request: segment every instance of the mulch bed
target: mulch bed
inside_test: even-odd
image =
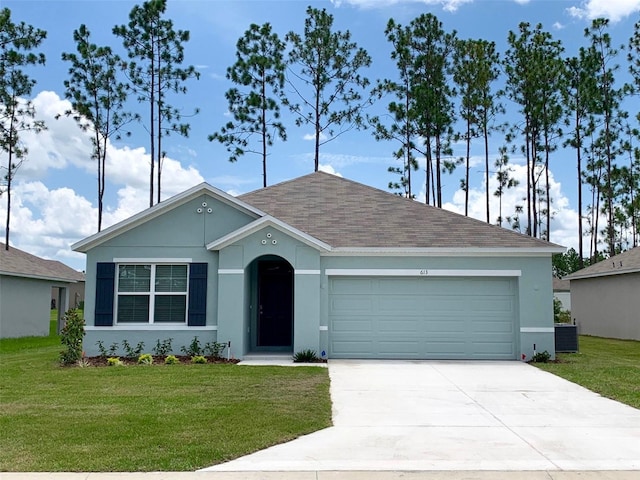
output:
[[[89,363],[86,366],[102,367],[108,366],[108,357],[95,356],[97,357],[84,357],[84,360]],[[209,356],[204,356],[208,363],[221,364],[236,364],[241,360],[235,359],[231,359]],[[180,364],[193,364],[191,356],[183,355],[175,355]],[[138,365],[138,358],[132,358],[118,357],[124,365]],[[165,366],[165,356],[153,356],[153,365]]]

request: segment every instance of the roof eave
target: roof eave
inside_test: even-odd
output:
[[[514,247],[335,247],[324,255],[339,256],[353,255],[370,256],[384,255],[399,256],[425,255],[434,256],[509,256],[513,257],[522,256],[548,256],[557,253],[561,253],[565,251],[564,247],[551,246],[547,247],[522,248]]]
[[[322,252],[326,252],[331,250],[331,246],[269,215],[266,215],[210,243],[206,246],[207,250],[220,250],[266,227],[272,227]]]
[[[595,278],[627,274],[634,273],[640,273],[640,268],[632,268],[630,269],[604,272],[581,274],[574,274],[568,275],[565,279],[570,281],[577,280]]]
[[[0,271],[0,275],[39,280],[51,281],[55,282],[66,283],[78,283],[78,280],[52,276],[42,275],[34,275],[23,273],[10,272],[4,271]]]

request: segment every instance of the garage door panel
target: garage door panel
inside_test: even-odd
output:
[[[516,355],[516,283],[513,279],[492,278],[461,278],[336,277],[329,280],[329,315],[330,355],[336,358],[422,358],[445,359],[514,359]]]
[[[375,280],[374,279],[362,278],[358,278],[333,278],[330,284],[330,293],[338,295],[348,295],[360,293],[370,294],[372,286]]]
[[[378,290],[387,294],[412,295],[422,294],[425,293],[425,284],[417,283],[414,278],[397,278],[399,277],[390,278],[382,277],[373,281],[377,284]]]
[[[449,358],[461,358],[465,356],[465,346],[464,342],[456,341],[430,341],[425,343],[426,351],[428,355],[440,358],[446,357]]]
[[[464,334],[466,328],[464,319],[454,318],[443,320],[430,320],[427,318],[423,323],[422,331],[427,334],[427,338],[431,338],[435,336],[444,335],[453,335],[451,334],[459,335]]]
[[[344,295],[340,296],[334,296],[330,303],[330,315],[339,315],[345,313],[353,314],[356,313],[362,313],[367,314],[374,311],[374,306],[375,298],[371,296],[359,295]]]
[[[426,305],[424,297],[405,295],[394,296],[390,295],[386,295],[378,297],[378,307],[381,312],[405,312],[410,313],[420,311],[425,309]]]
[[[377,331],[380,333],[389,334],[396,334],[401,331],[404,334],[414,334],[418,332],[420,322],[416,319],[400,319],[397,318],[393,319],[389,319],[386,321],[382,321],[376,322]]]
[[[361,341],[354,340],[350,341],[337,341],[332,344],[333,352],[334,356],[342,356],[347,355],[353,357],[361,356],[361,358],[367,358],[373,350],[372,346],[374,342],[370,341]]]
[[[416,356],[420,350],[419,347],[419,342],[414,340],[392,341],[387,340],[378,342],[378,353],[384,355],[392,355],[398,358],[406,356]]]
[[[371,317],[353,318],[355,317],[344,318],[338,317],[331,323],[332,331],[339,333],[355,333],[368,332],[373,330],[373,322]]]

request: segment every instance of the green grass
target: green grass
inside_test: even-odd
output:
[[[610,398],[640,409],[640,341],[622,340],[585,336],[579,336],[579,353],[571,354],[558,354],[559,363],[532,363],[537,367],[583,386],[606,397]]]
[[[328,369],[315,367],[255,367],[224,364],[65,368],[58,366],[57,360],[61,346],[57,336],[0,340],[0,471],[176,471],[193,470],[232,459],[328,426],[331,422]]]

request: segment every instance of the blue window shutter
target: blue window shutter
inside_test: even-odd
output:
[[[115,285],[115,263],[97,263],[96,287],[95,308],[95,326],[113,326],[114,293]]]
[[[188,326],[206,326],[206,309],[207,287],[207,279],[208,263],[191,263],[189,275],[189,295]]]

